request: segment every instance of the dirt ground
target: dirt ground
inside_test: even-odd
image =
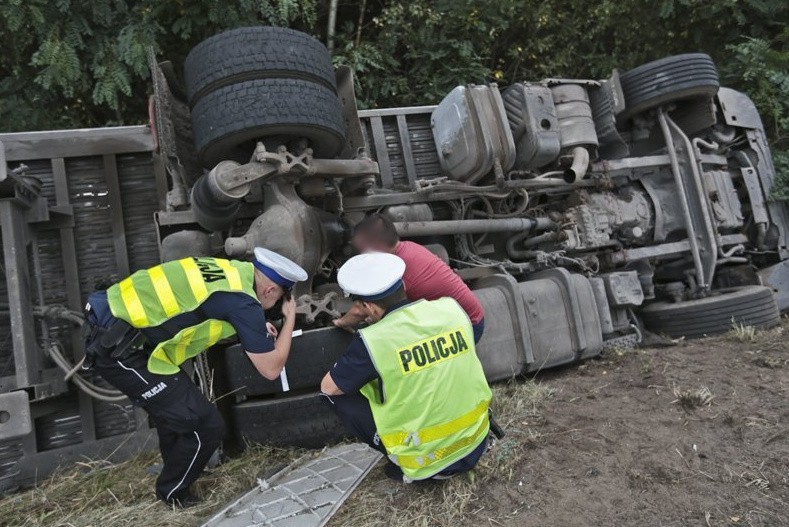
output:
[[[789,324],[786,318],[782,327],[760,333],[744,327],[723,337],[629,350],[609,350],[600,358],[536,376],[494,386],[494,407],[508,437],[497,443],[472,473],[441,484],[403,485],[386,480],[377,466],[330,522],[330,526],[576,526],[595,525],[618,526],[776,526],[789,525]],[[34,489],[0,499],[0,525],[27,526],[196,526],[274,467],[304,453],[284,450],[253,449],[201,479],[196,490],[207,500],[203,506],[185,511],[167,511],[152,495],[153,476],[145,471],[159,457],[151,452],[112,467],[96,460],[64,471]]]
[[[491,451],[473,477],[427,488],[394,486],[377,471],[363,483],[334,520],[333,525],[462,525],[565,526],[588,525],[645,526],[732,525],[789,526],[789,325],[785,320],[782,327],[754,334],[748,327],[719,338],[682,342],[674,346],[610,351],[600,359],[537,376],[534,387],[520,399],[531,399],[531,404],[521,405],[511,397],[524,388],[515,384],[497,391],[499,410],[508,436]]]

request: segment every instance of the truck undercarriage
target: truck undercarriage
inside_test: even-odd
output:
[[[336,270],[352,253],[348,236],[364,215],[377,211],[393,220],[402,238],[416,240],[450,264],[472,288],[486,310],[486,333],[477,349],[489,380],[495,381],[593,357],[607,347],[637,345],[645,330],[680,338],[725,332],[734,324],[770,327],[789,306],[788,213],[785,203],[769,200],[775,174],[760,116],[747,95],[721,86],[713,62],[703,53],[668,57],[602,80],[548,79],[500,88],[495,85],[459,85],[436,106],[357,111],[351,70],[332,67],[327,51],[309,36],[288,30],[261,27],[233,30],[204,41],[187,57],[183,84],[168,63],[151,58],[153,86],[148,127],[0,135],[0,210],[5,276],[0,282],[0,324],[10,337],[0,344],[0,398],[11,411],[0,427],[0,487],[23,483],[88,449],[130,451],[155,441],[145,417],[87,373],[62,374],[80,359],[79,310],[90,291],[160,261],[190,256],[221,256],[247,260],[255,246],[265,246],[298,262],[311,276],[296,289],[301,336],[295,339],[284,380],[268,381],[258,375],[238,345],[219,346],[195,361],[195,379],[219,401],[238,440],[318,446],[342,437],[342,428],[316,395],[320,380],[352,338],[330,322],[350,307],[336,283]]]

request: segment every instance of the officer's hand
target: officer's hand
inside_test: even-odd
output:
[[[269,334],[270,335],[275,339],[276,339],[278,335],[278,331],[276,327],[271,322],[267,322],[266,325],[267,330]]]
[[[347,323],[344,319],[344,317],[340,317],[342,318],[334,319],[332,322],[335,327],[339,328],[351,333],[355,333],[355,328]]]
[[[292,295],[289,300],[284,300],[282,306],[282,313],[285,320],[295,321],[296,307],[296,303],[295,299]]]

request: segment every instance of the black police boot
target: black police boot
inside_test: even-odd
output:
[[[201,503],[202,499],[192,493],[190,489],[188,489],[177,496],[171,496],[169,500],[157,493],[157,497],[169,507],[183,508],[183,509],[195,506]]]
[[[388,461],[384,468],[384,472],[387,477],[391,479],[396,481],[403,482],[403,473],[400,467],[392,462]]]

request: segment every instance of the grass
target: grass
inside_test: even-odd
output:
[[[502,440],[497,441],[493,449],[484,456],[473,471],[440,484],[430,483],[410,485],[392,485],[379,470],[373,470],[362,488],[358,489],[329,524],[334,527],[366,527],[370,526],[391,527],[455,527],[472,512],[479,512],[484,517],[484,504],[478,500],[478,491],[482,486],[502,480],[517,489],[521,488],[514,479],[515,469],[532,448],[544,440],[537,425],[542,423],[541,408],[546,400],[555,396],[558,390],[534,380],[519,380],[493,386],[493,405],[494,415],[508,435]],[[503,521],[500,516],[495,521]]]
[[[714,397],[713,395],[707,386],[701,386],[698,388],[691,390],[682,390],[678,387],[674,385],[673,392],[675,399],[672,403],[675,404],[679,404],[682,409],[689,412],[701,407],[710,406]]]
[[[160,461],[158,454],[146,453],[119,464],[112,465],[103,461],[88,461],[64,470],[41,482],[36,488],[0,499],[1,524],[21,527],[44,526],[70,527],[111,526],[181,527],[198,525],[241,494],[254,486],[256,480],[278,464],[291,461],[304,453],[299,451],[256,447],[222,465],[198,481],[197,490],[206,500],[201,506],[183,511],[170,511],[156,500],[153,494],[154,476],[147,474],[146,468]],[[332,520],[331,526],[442,526],[455,527],[473,513],[483,523],[492,525],[507,524],[507,519],[499,515],[486,522],[485,505],[477,497],[481,488],[487,485],[503,487],[510,493],[520,493],[522,489],[516,476],[518,467],[533,450],[544,445],[546,440],[540,431],[544,423],[543,410],[546,401],[558,395],[556,389],[538,380],[515,380],[493,386],[493,408],[496,418],[508,434],[481,460],[475,471],[438,485],[392,486],[378,466]],[[755,330],[749,326],[735,326],[727,337],[749,344],[746,352],[762,367],[780,368],[789,363],[784,354],[785,325],[766,331]],[[715,397],[705,385],[684,389],[674,385],[673,402],[689,413],[712,404]],[[733,470],[733,476],[747,486],[763,487],[776,478],[751,467]],[[617,347],[605,351],[602,363],[615,365],[639,350]],[[651,376],[656,366],[651,355],[639,355],[639,373],[644,378]]]
[[[297,451],[262,447],[255,447],[206,474],[197,482],[197,490],[205,499],[202,505],[185,510],[170,510],[156,499],[153,493],[155,477],[145,470],[150,466],[161,461],[159,455],[153,452],[145,453],[118,464],[112,464],[102,461],[87,461],[55,474],[29,491],[12,495],[0,500],[1,524],[19,527],[47,526],[66,527],[110,526],[114,527],[165,526],[181,527],[198,525],[242,492],[251,489],[257,478],[276,465],[294,458],[298,455]]]
[[[0,524],[22,527],[43,526],[71,527],[112,526],[181,527],[199,525],[242,493],[252,488],[257,480],[273,467],[302,455],[301,451],[255,447],[222,465],[198,481],[196,490],[206,499],[203,505],[184,511],[167,510],[153,495],[154,476],[147,474],[146,468],[160,461],[158,454],[146,453],[114,466],[101,460],[86,461],[54,475],[30,490],[0,499]],[[493,409],[497,420],[507,433],[470,473],[436,485],[391,485],[378,467],[371,472],[364,485],[355,491],[331,522],[334,527],[379,526],[440,526],[455,527],[472,514],[484,524],[507,525],[509,519],[499,514],[487,521],[486,504],[479,501],[480,489],[486,486],[504,487],[510,495],[526,492],[517,479],[518,467],[533,450],[547,444],[542,432],[544,402],[558,395],[558,391],[547,383],[522,379],[494,385]],[[785,325],[766,331],[755,330],[749,326],[735,326],[727,337],[749,344],[745,353],[754,356],[751,360],[764,367],[781,368],[789,364],[784,354]],[[686,390],[674,385],[674,403],[688,413],[713,404],[714,396],[704,384]],[[755,466],[732,469],[732,477],[740,480],[744,486],[761,488],[774,483],[776,478]],[[639,350],[617,347],[604,351],[603,364],[617,364]],[[652,355],[639,355],[639,372],[643,379],[651,376],[655,368]],[[784,430],[774,437],[781,438],[788,432]]]
[[[743,342],[751,343],[756,340],[757,332],[756,328],[753,326],[740,323],[739,324],[732,320],[732,329],[730,333],[733,338],[738,341]]]
[[[254,447],[213,470],[198,481],[196,491],[205,499],[201,505],[187,510],[169,510],[156,499],[153,493],[155,476],[148,474],[146,468],[162,461],[157,453],[144,453],[117,465],[101,460],[84,462],[57,473],[30,490],[0,499],[0,508],[3,512],[0,524],[18,527],[48,526],[65,527],[111,526],[116,527],[182,527],[199,525],[232,500],[255,485],[256,480],[277,465],[293,460],[304,453],[296,450]],[[392,490],[379,468],[367,476],[373,482],[380,481],[390,490],[379,492],[375,484],[353,494],[353,513],[343,513],[349,508],[344,506],[333,524],[346,526],[395,525],[389,521],[396,517],[397,525],[432,526],[455,526],[465,514],[479,506],[475,498],[478,486],[494,478],[512,480],[514,469],[523,457],[527,448],[542,440],[537,425],[541,423],[540,406],[557,391],[534,380],[518,380],[494,386],[493,408],[497,419],[508,434],[480,463],[474,472],[438,485],[400,486]]]

